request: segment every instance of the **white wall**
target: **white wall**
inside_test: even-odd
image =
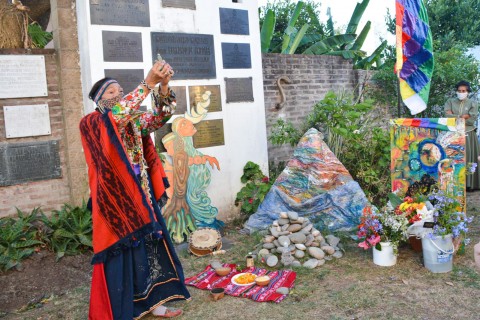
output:
[[[227,0],[196,0],[196,10],[172,8],[163,8],[160,0],[150,0],[150,27],[90,25],[90,16],[89,1],[77,1],[77,7],[83,89],[86,114],[95,108],[86,96],[93,83],[104,76],[104,69],[144,69],[145,75],[151,66],[152,59],[150,37],[150,32],[175,32],[195,34],[212,34],[214,38],[216,70],[216,78],[199,80],[171,80],[171,86],[219,85],[221,90],[222,111],[208,114],[205,120],[223,119],[225,145],[199,149],[204,154],[217,157],[222,171],[212,170],[211,183],[207,191],[214,205],[219,209],[219,218],[225,220],[232,217],[238,211],[234,204],[235,195],[243,186],[240,181],[244,166],[249,160],[259,164],[264,172],[268,173],[268,165],[261,55],[257,0],[241,0],[237,3]],[[103,62],[102,34],[103,30],[115,31],[142,32],[143,62]],[[252,69],[223,69],[221,42],[250,43]],[[249,36],[220,34],[220,25],[219,8],[228,8],[248,10],[249,28]],[[225,77],[232,78],[252,77],[254,102],[226,103]],[[145,105],[150,105],[150,101],[146,101]]]

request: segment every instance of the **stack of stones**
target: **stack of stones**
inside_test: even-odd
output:
[[[332,235],[323,237],[320,231],[315,228],[308,218],[298,216],[297,212],[281,212],[278,220],[273,221],[272,225],[268,228],[268,233],[264,238],[262,242],[253,253],[261,261],[272,267],[279,265],[279,263],[285,266],[301,266],[312,269],[325,264],[326,260],[331,260],[334,258],[341,258],[343,255],[339,238]]]

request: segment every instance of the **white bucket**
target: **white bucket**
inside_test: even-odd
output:
[[[451,272],[453,265],[453,256],[454,248],[451,233],[443,237],[439,236],[433,236],[433,238],[426,236],[422,238],[423,258],[425,267],[429,270],[434,273],[440,273]]]
[[[388,242],[380,242],[380,243],[382,250],[380,251],[373,247],[373,261],[376,265],[383,266],[391,266],[395,265],[397,261],[397,257],[394,253],[394,249],[392,243]]]

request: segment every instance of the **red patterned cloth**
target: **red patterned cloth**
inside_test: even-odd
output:
[[[236,271],[236,264],[224,264],[225,267],[230,267],[232,271],[227,276],[218,276],[210,265],[205,268],[205,270],[194,276],[190,277],[185,280],[185,284],[191,286],[204,290],[210,290],[214,288],[225,288],[225,294],[238,297],[246,297],[258,302],[268,302],[268,301],[280,303],[287,295],[277,293],[276,290],[281,287],[293,288],[296,277],[296,272],[289,270],[271,271],[261,268],[253,267],[247,268],[241,271]],[[271,278],[270,283],[266,286],[259,286],[255,284],[244,286],[234,285],[231,281],[232,277],[240,273],[249,272],[260,276],[267,275]]]

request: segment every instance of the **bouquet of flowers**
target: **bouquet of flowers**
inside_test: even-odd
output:
[[[368,206],[364,208],[358,229],[357,236],[364,240],[357,245],[360,247],[366,249],[374,247],[381,252],[381,247],[380,242],[391,242],[396,252],[399,242],[408,239],[408,234],[407,230],[408,224],[408,220],[405,215],[397,213],[393,210],[386,208],[381,211],[375,209]]]
[[[428,237],[444,236],[451,233],[453,238],[465,237],[468,230],[468,224],[472,222],[473,217],[468,218],[462,210],[462,207],[457,198],[441,190],[440,190],[429,195],[429,199],[432,203],[434,207],[432,218],[430,219],[433,224],[432,232],[428,233]],[[470,240],[465,238],[464,243],[468,244]]]

